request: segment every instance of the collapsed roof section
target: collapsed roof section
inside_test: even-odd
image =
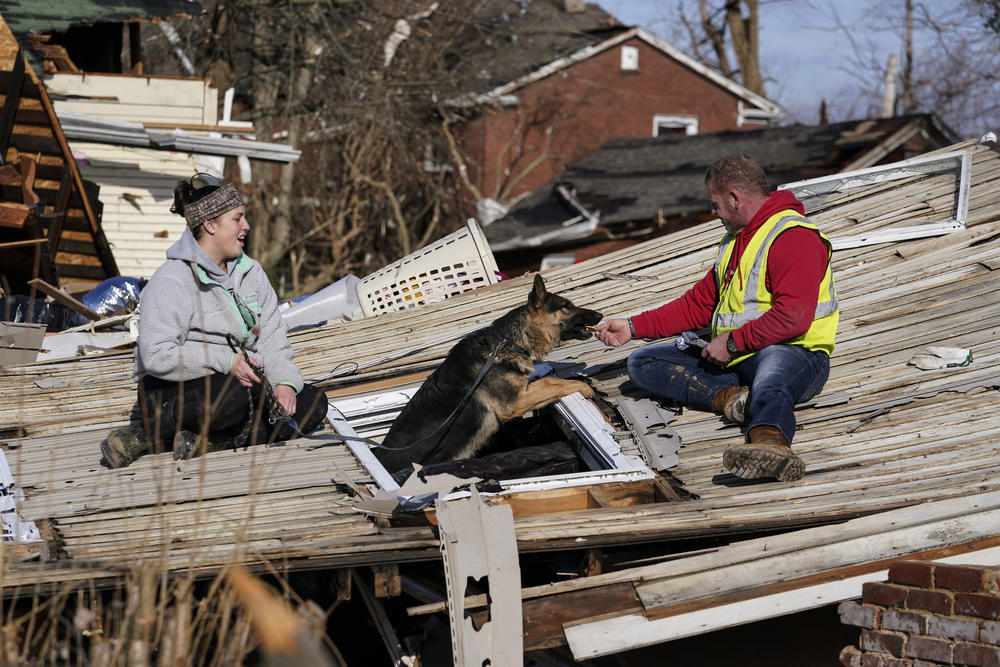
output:
[[[505,217],[488,226],[486,233],[494,252],[564,243],[580,238],[577,228],[580,205],[602,221],[594,235],[598,238],[622,238],[647,234],[672,217],[708,214],[703,181],[705,170],[717,156],[737,152],[748,154],[763,165],[772,186],[895,161],[954,143],[957,135],[932,114],[874,120],[850,121],[820,126],[771,127],[754,130],[694,135],[614,139],[569,168],[559,178],[521,200]],[[572,192],[577,205],[568,205],[563,191]]]
[[[179,238],[185,227],[183,219],[169,212],[175,182],[201,170],[223,174],[226,158],[237,158],[244,179],[252,178],[250,159],[283,162],[296,162],[301,152],[284,144],[255,141],[252,123],[218,120],[219,94],[208,79],[192,77],[59,72],[46,76],[46,86],[53,96],[55,108],[83,174],[101,186],[100,198],[104,206],[103,226],[125,275],[147,278],[164,261],[166,249]],[[222,108],[229,109],[231,96],[228,92]]]
[[[964,226],[935,239],[904,239],[838,249],[832,257],[842,315],[829,383],[816,399],[798,407],[795,447],[807,464],[807,475],[795,483],[751,483],[723,473],[721,452],[744,439],[738,428],[702,411],[647,413],[622,407],[645,400],[628,381],[623,360],[643,342],[609,349],[592,340],[567,344],[550,355],[550,363],[587,372],[624,455],[642,457],[652,478],[571,488],[561,479],[536,481],[528,490],[502,496],[511,506],[518,554],[647,544],[649,564],[522,590],[524,626],[524,651],[567,643],[580,659],[859,596],[861,586],[899,557],[942,558],[961,552],[983,563],[1000,562],[995,547],[1000,536],[996,495],[1000,490],[1000,431],[995,323],[1000,319],[1000,297],[994,288],[1000,242],[1000,150],[969,142],[938,153],[969,155],[969,188]],[[23,518],[35,522],[63,557],[40,565],[5,554],[4,595],[28,586],[115,581],[123,559],[144,559],[207,576],[238,559],[283,561],[290,568],[344,567],[438,559],[440,542],[427,513],[372,521],[357,511],[345,487],[372,485],[375,479],[345,445],[294,440],[281,447],[258,446],[178,463],[167,453],[143,457],[122,471],[97,467],[98,443],[110,427],[126,423],[135,403],[130,353],[7,368],[0,377],[0,430],[17,484],[26,489]],[[375,437],[388,420],[380,397],[410,391],[437,366],[458,337],[524,302],[529,280],[518,278],[422,308],[292,334],[291,341],[306,378],[327,377],[320,385],[335,406],[362,405],[347,425]],[[678,297],[710,267],[721,232],[715,221],[546,274],[549,289],[613,317],[633,314]],[[950,217],[955,211],[956,172],[951,168],[888,181],[863,180],[858,187],[829,194],[809,216],[834,240]],[[971,351],[971,364],[923,369],[912,360],[928,347],[940,344]],[[732,544],[684,558],[691,540],[712,537]],[[653,460],[656,441],[676,443],[674,459]],[[444,611],[444,602],[416,609],[416,615]],[[786,533],[744,542],[740,538],[764,531]],[[462,605],[471,611],[483,606],[485,595]],[[492,581],[492,586],[518,586],[517,581]]]

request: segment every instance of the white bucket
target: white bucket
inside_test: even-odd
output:
[[[466,227],[446,236],[360,280],[357,286],[357,296],[366,317],[388,312],[401,311],[436,302],[461,293],[496,283],[498,269],[489,246],[477,222],[470,217]]]
[[[363,318],[364,315],[357,301],[357,285],[359,281],[356,276],[348,275],[343,278],[281,312],[282,317],[289,331],[320,326],[333,321],[350,321]]]

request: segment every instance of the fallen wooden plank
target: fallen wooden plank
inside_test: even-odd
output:
[[[33,278],[27,282],[40,291],[49,296],[62,305],[95,321],[102,319],[102,316],[85,305],[59,288],[46,282],[39,278]]]
[[[859,597],[864,583],[883,580],[887,577],[888,568],[880,567],[868,572],[811,586],[711,607],[688,613],[656,619],[650,619],[640,614],[621,616],[570,625],[563,629],[575,659],[584,660],[691,636],[725,628],[807,610]],[[1000,546],[953,555],[927,555],[935,560],[943,563],[994,566],[1000,565]],[[900,554],[900,559],[908,556]]]

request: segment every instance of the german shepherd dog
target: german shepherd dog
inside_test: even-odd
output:
[[[486,327],[466,336],[451,349],[442,363],[426,380],[397,417],[382,444],[374,453],[388,471],[393,473],[415,462],[423,465],[473,457],[487,444],[503,423],[576,392],[592,398],[593,389],[584,381],[555,378],[544,378],[528,384],[533,368],[532,357],[539,360],[564,340],[586,340],[593,334],[586,328],[602,320],[602,313],[576,306],[567,299],[547,291],[543,279],[537,274],[526,304],[513,309]],[[476,386],[476,380],[492,358],[492,363]]]

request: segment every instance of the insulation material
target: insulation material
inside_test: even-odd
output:
[[[973,361],[972,351],[968,349],[939,346],[928,346],[925,353],[918,354],[911,358],[908,363],[923,370],[934,370],[948,368],[969,366]]]
[[[41,541],[40,534],[34,522],[22,520],[17,510],[16,504],[24,500],[23,492],[14,486],[14,479],[4,453],[0,449],[0,522],[2,522],[3,542],[19,542],[24,543]]]

